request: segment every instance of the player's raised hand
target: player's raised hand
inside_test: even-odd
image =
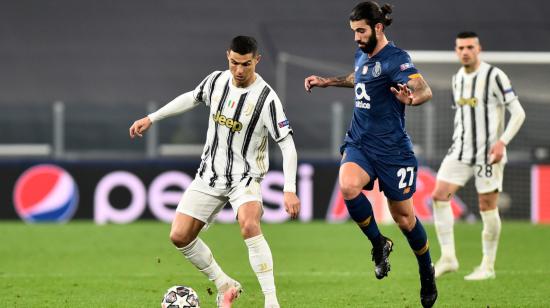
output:
[[[413,96],[412,92],[408,86],[404,84],[397,84],[398,88],[392,87],[390,89],[391,91],[401,103],[408,105],[412,105],[413,100]]]
[[[143,118],[138,120],[137,120],[133,123],[129,129],[129,134],[132,139],[136,137],[136,136],[143,137],[143,133],[148,130],[152,123],[148,116]]]
[[[494,144],[493,144],[490,150],[489,157],[489,164],[492,164],[497,163],[501,161],[504,155],[504,151],[506,146],[503,141],[499,140]]]
[[[298,216],[300,209],[300,201],[295,192],[284,192],[284,203],[286,212],[290,215],[291,219],[296,219]]]
[[[305,77],[304,85],[305,89],[307,92],[311,92],[312,87],[319,87],[324,88],[328,86],[328,79],[319,76],[313,75],[310,76],[306,78]]]

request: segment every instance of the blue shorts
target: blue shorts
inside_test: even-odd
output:
[[[352,162],[358,164],[362,169],[366,171],[370,178],[370,182],[363,188],[367,190],[373,190],[374,180],[379,179],[379,188],[389,200],[402,201],[411,198],[416,190],[416,181],[418,164],[413,152],[408,153],[400,156],[382,156],[369,154],[358,146],[348,143],[342,146],[343,158],[342,156],[341,165],[348,162]]]

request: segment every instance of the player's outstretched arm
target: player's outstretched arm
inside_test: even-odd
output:
[[[129,129],[129,134],[132,139],[136,137],[137,136],[139,137],[143,137],[143,133],[145,133],[149,128],[152,124],[152,122],[148,116],[144,117],[144,118],[137,120],[133,123]]]
[[[432,98],[432,92],[430,88],[422,76],[418,75],[418,77],[409,80],[406,85],[402,84],[398,84],[398,88],[392,87],[391,90],[394,94],[398,100],[404,104],[412,106],[416,105],[420,105],[428,101]]]
[[[153,123],[161,120],[165,118],[180,114],[189,110],[197,106],[200,102],[196,101],[193,95],[192,91],[183,94],[177,97],[165,105],[155,112],[148,115],[148,116],[134,122],[130,128],[130,137],[133,138],[136,136],[142,137],[142,135]]]
[[[314,75],[305,78],[304,84],[306,92],[311,92],[312,87],[319,87],[324,88],[330,86],[342,87],[346,87],[353,88],[354,86],[354,74],[353,72],[347,75],[336,77],[322,77]]]
[[[278,143],[283,155],[283,171],[285,180],[284,189],[284,201],[285,209],[292,219],[296,219],[298,217],[300,209],[300,201],[296,194],[296,182],[297,160],[297,154],[292,136],[290,134]]]

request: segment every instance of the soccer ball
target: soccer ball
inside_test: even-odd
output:
[[[199,298],[196,292],[192,288],[184,286],[173,286],[167,290],[162,300],[161,304],[161,308],[200,308]]]

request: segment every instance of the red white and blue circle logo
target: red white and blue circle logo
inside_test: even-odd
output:
[[[71,175],[65,170],[57,166],[48,164],[44,164],[31,167],[20,176],[15,185],[13,198],[16,211],[21,218],[28,222],[61,222],[68,221],[74,214],[78,205],[79,195],[77,186]]]

